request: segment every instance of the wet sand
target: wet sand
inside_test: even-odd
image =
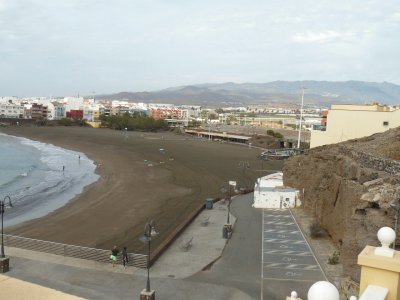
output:
[[[39,239],[105,249],[110,249],[113,245],[128,246],[129,252],[144,252],[144,245],[137,239],[142,235],[145,223],[154,218],[159,235],[154,241],[155,247],[195,208],[207,198],[221,195],[221,188],[230,180],[236,180],[239,186],[250,188],[254,185],[255,178],[269,171],[261,172],[261,161],[256,157],[262,151],[245,146],[218,142],[212,142],[166,132],[160,133],[125,132],[113,130],[71,127],[1,127],[0,131],[12,135],[21,136],[84,153],[98,165],[96,172],[101,176],[98,181],[85,188],[84,192],[73,199],[68,204],[44,217],[30,221],[8,229],[6,233]],[[281,169],[282,161],[263,162],[263,170],[274,170]],[[242,162],[249,162],[250,168],[244,168]],[[153,167],[144,161],[149,160]]]

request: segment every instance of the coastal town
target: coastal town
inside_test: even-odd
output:
[[[333,282],[332,293],[350,284],[352,288],[346,291],[340,290],[350,297],[356,294],[360,273],[348,270],[361,248],[357,247],[348,252],[349,242],[342,244],[349,229],[335,234],[336,223],[331,224],[331,218],[321,216],[324,210],[334,212],[335,208],[329,208],[329,202],[311,204],[312,200],[309,190],[311,186],[294,177],[295,170],[302,172],[300,168],[288,167],[310,157],[312,152],[306,149],[359,138],[400,126],[397,107],[374,104],[366,105],[332,105],[330,109],[321,111],[309,110],[303,114],[314,120],[318,120],[319,127],[310,131],[304,119],[300,117],[302,111],[277,108],[258,114],[240,107],[235,111],[227,109],[192,107],[188,109],[183,106],[144,104],[131,103],[126,101],[112,101],[110,111],[114,116],[139,114],[147,117],[160,119],[181,134],[167,133],[164,128],[160,133],[139,133],[122,130],[123,137],[118,141],[119,147],[124,147],[133,142],[140,147],[150,141],[159,141],[158,158],[146,159],[144,166],[158,169],[179,164],[184,158],[176,147],[180,136],[186,143],[208,143],[223,153],[222,148],[237,144],[245,144],[250,148],[242,148],[253,158],[236,162],[238,170],[231,172],[229,179],[236,179],[226,186],[211,188],[210,183],[204,182],[208,187],[203,200],[215,189],[216,197],[204,202],[195,201],[192,213],[174,225],[183,230],[166,230],[165,225],[158,224],[158,229],[168,234],[156,242],[154,253],[148,253],[148,264],[135,252],[140,251],[140,244],[129,242],[129,249],[137,249],[129,254],[131,263],[129,270],[135,274],[142,268],[151,266],[154,278],[172,277],[177,278],[198,277],[204,267],[227,252],[240,253],[242,244],[230,250],[228,244],[224,245],[228,239],[233,244],[242,225],[236,221],[249,210],[257,215],[248,218],[257,218],[261,211],[264,231],[251,237],[248,243],[257,245],[258,236],[262,236],[262,252],[252,264],[255,270],[258,264],[262,266],[261,293],[265,297],[274,297],[286,294],[294,299],[294,295],[305,295],[314,282],[327,280]],[[89,132],[85,130],[86,140],[92,140],[91,136],[107,138],[108,130],[101,125],[107,105],[107,100],[97,104],[93,99],[75,98],[68,104],[68,98],[64,98],[60,103],[21,100],[9,97],[2,97],[1,106],[3,114],[1,120],[6,134],[27,136],[44,141],[48,140],[49,133],[61,136],[60,145],[69,148],[62,139],[74,140],[76,134],[83,134],[82,125],[65,126],[55,125],[58,120],[69,119],[74,125],[77,120],[84,121],[85,127],[94,127]],[[20,237],[27,236],[41,239],[42,229],[26,231],[22,225],[11,231],[15,234],[6,236],[5,242],[7,251],[25,257],[32,255],[21,249],[50,249],[45,240],[42,246],[35,246]],[[69,240],[64,238],[64,247],[94,246],[77,239],[79,235]],[[111,167],[105,158],[97,158],[97,169],[101,177],[105,176],[103,168]],[[92,115],[102,114],[88,122],[82,118],[88,106],[93,112],[95,106],[100,110]],[[264,144],[257,144],[264,136],[275,140],[276,149],[266,149]],[[372,192],[387,181],[382,178],[382,183],[372,183],[377,177],[371,178],[372,196],[361,195],[361,199],[377,199]],[[220,244],[214,249],[220,249],[205,256],[201,249],[213,242]],[[319,236],[313,227],[319,227],[326,244],[320,254],[315,252],[320,246]],[[59,231],[67,225],[65,220],[53,228],[53,235],[61,238]],[[396,187],[385,186],[386,198],[396,194]],[[259,289],[248,285],[246,294],[256,296]],[[146,288],[140,297],[155,297],[154,291]],[[54,215],[45,217],[53,224],[64,217]],[[197,265],[190,261],[184,262],[188,253],[196,256]],[[103,269],[100,264],[108,262],[105,256],[96,266],[91,266],[92,270]],[[33,106],[40,106],[40,117],[36,118],[32,111]],[[359,119],[359,125],[353,124],[346,126],[346,120]],[[396,173],[379,165],[378,170],[392,174]],[[289,149],[301,149],[301,151],[282,156]],[[195,223],[212,231],[201,233]],[[217,209],[224,212],[218,217],[209,210]],[[300,210],[313,212],[313,218],[307,217]],[[41,224],[40,220],[31,222],[32,229]],[[62,105],[64,114],[57,116],[56,111],[61,111],[57,105]],[[177,268],[171,261],[181,261],[182,267]],[[345,197],[346,192],[339,190],[336,197]],[[302,277],[301,286],[296,283],[296,276]],[[235,204],[242,197],[247,200],[241,200],[246,206]],[[273,292],[267,282],[275,281]],[[162,161],[162,156],[169,156],[169,162]],[[283,167],[282,161],[293,156]],[[34,255],[41,259],[41,250]],[[227,223],[223,221],[226,212],[228,217]],[[137,188],[133,195],[137,195],[141,193]],[[72,268],[75,264],[72,260],[68,264]],[[139,229],[132,235],[141,235]],[[70,255],[63,254],[63,261]],[[294,243],[295,247],[282,243]],[[223,122],[228,118],[233,123]],[[238,299],[247,299],[242,294]],[[189,119],[187,111],[193,113]],[[230,161],[225,154],[223,159]],[[254,189],[250,186],[255,180]],[[157,222],[163,221],[157,216]],[[291,282],[291,289],[286,283]],[[301,139],[302,134],[308,137]],[[382,220],[380,224],[388,224]],[[310,175],[303,179],[314,177]],[[108,248],[108,242],[103,245]],[[332,197],[327,193],[326,198]],[[329,232],[329,239],[325,232]],[[375,234],[370,232],[371,238]],[[322,289],[318,286],[313,289]],[[233,205],[230,211],[231,201]]]
[[[127,113],[132,115],[136,113],[163,120],[173,125],[182,125],[187,126],[206,121],[210,125],[226,124],[256,126],[262,126],[271,123],[279,123],[281,127],[296,128],[298,121],[296,121],[300,112],[298,105],[286,105],[282,107],[274,107],[270,105],[251,105],[244,107],[237,106],[231,107],[210,108],[193,105],[180,105],[157,103],[146,103],[123,100],[113,100],[78,97],[65,97],[60,99],[46,98],[32,98],[0,97],[0,118],[25,119],[36,121],[49,120],[59,120],[67,118],[78,120],[83,120],[94,126],[101,121],[100,116],[121,116]],[[314,108],[303,108],[304,115],[303,126],[310,129],[314,126],[321,127],[322,116],[328,109]]]
[[[130,0],[102,1],[0,0],[0,285],[0,300],[177,300],[400,300],[400,60],[400,10],[396,1],[280,1],[142,1]]]

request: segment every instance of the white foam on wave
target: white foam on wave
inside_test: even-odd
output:
[[[65,149],[53,145],[31,140],[21,137],[14,137],[24,145],[36,148],[40,153],[40,159],[45,169],[40,169],[41,181],[32,186],[18,192],[16,196],[17,209],[9,210],[5,225],[10,226],[35,218],[41,217],[66,204],[70,200],[83,191],[84,187],[98,180],[99,176],[95,172],[96,166],[92,160],[88,159],[84,153]],[[28,172],[23,173],[19,176],[28,177],[33,168],[29,168]]]

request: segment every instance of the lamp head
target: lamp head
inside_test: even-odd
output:
[[[148,236],[147,233],[145,233],[138,239],[141,241],[145,243],[149,242],[151,239],[152,238]]]
[[[155,223],[153,220],[148,223],[146,223],[143,235],[138,239],[142,241],[143,242],[147,242],[151,241],[152,237],[154,237],[159,234],[156,230],[155,227]]]

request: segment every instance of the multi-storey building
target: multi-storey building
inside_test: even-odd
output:
[[[161,108],[150,108],[149,113],[150,111],[150,116],[154,118],[155,119],[171,119],[180,120],[185,119],[186,114],[184,113],[185,111],[181,109],[172,107],[167,108],[163,108],[159,107]]]
[[[66,117],[69,118],[81,120],[83,119],[84,114],[83,110],[71,110],[66,112]]]
[[[332,105],[327,115],[326,131],[321,131],[315,130],[311,131],[311,140],[310,147],[312,148],[324,145],[337,143],[352,139],[364,137],[393,128],[400,126],[400,109],[396,108],[392,109],[385,105],[372,104],[374,105]]]
[[[64,104],[56,102],[53,103],[55,109],[54,114],[54,119],[58,120],[66,117],[66,109],[64,105]]]
[[[24,113],[24,107],[19,104],[13,102],[13,99],[7,98],[2,98],[0,102],[0,117],[3,118],[22,118]]]
[[[48,107],[42,104],[36,103],[32,103],[32,105],[30,109],[30,118],[34,120],[48,119]]]

